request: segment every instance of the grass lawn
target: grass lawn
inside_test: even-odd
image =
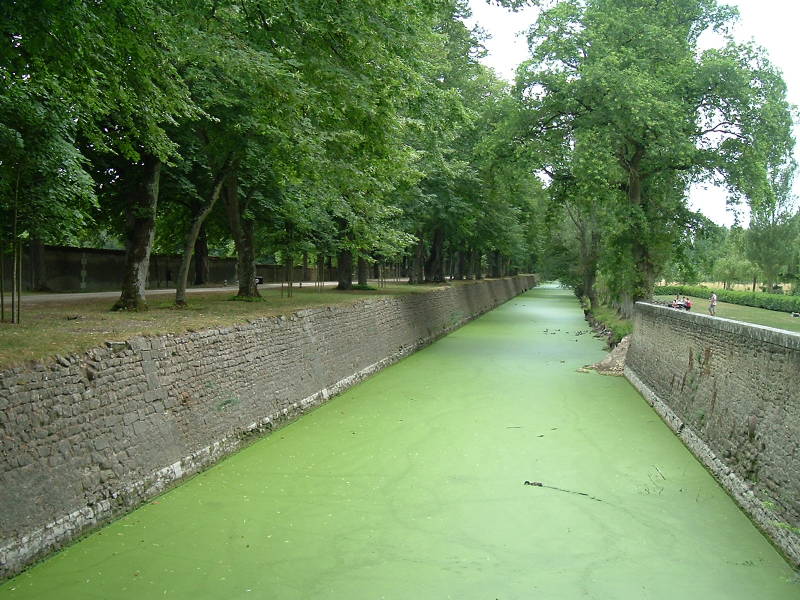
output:
[[[716,316],[734,320],[756,324],[800,333],[800,318],[794,317],[789,313],[721,302],[717,303]],[[709,299],[690,297],[692,301],[692,312],[700,312],[708,315]],[[667,302],[674,300],[674,296],[655,296],[656,300]]]
[[[115,298],[71,300],[66,294],[63,301],[22,305],[21,325],[0,324],[0,370],[37,361],[59,354],[65,355],[79,353],[109,341],[123,341],[139,335],[179,334],[184,332],[223,327],[264,317],[290,313],[305,308],[325,305],[350,304],[362,299],[385,295],[392,296],[427,292],[442,286],[391,284],[373,291],[334,291],[330,286],[321,291],[313,286],[295,287],[293,297],[281,296],[280,288],[268,288],[260,290],[263,302],[232,301],[231,291],[188,294],[189,307],[182,309],[173,308],[174,295],[158,295],[147,298],[151,310],[144,312],[110,312]]]

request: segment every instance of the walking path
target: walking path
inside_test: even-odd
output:
[[[25,294],[21,296],[23,304],[32,304],[87,300],[110,298],[116,298],[120,297],[120,290],[115,291],[97,292],[59,293]],[[186,294],[218,292],[229,292],[238,290],[238,286],[232,286],[187,288]],[[161,289],[147,289],[146,297],[162,295],[175,295],[175,288],[165,288]],[[258,285],[259,289],[281,287],[281,283],[268,283]],[[324,286],[337,285],[337,281],[325,281]],[[313,287],[315,282],[303,282],[304,286]],[[298,287],[299,283],[295,281],[294,286]]]
[[[578,373],[575,369],[602,358],[601,344],[589,334],[576,300],[566,291],[538,287],[374,377],[149,504],[0,587],[0,599],[296,599],[572,599],[786,599],[800,597],[797,576],[624,378]]]

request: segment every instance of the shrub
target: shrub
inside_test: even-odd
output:
[[[717,290],[718,301],[734,304],[785,312],[800,312],[800,297],[758,292],[727,290]],[[679,295],[684,295],[708,299],[712,293],[711,289],[704,286],[671,285],[673,286],[657,286],[653,294],[670,296]]]
[[[614,308],[603,305],[592,311],[592,315],[596,321],[600,322],[605,327],[611,331],[613,335],[609,342],[613,346],[620,342],[622,338],[631,333],[633,328],[632,322],[619,316]]]

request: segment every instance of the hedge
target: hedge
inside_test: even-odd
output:
[[[719,301],[735,304],[786,312],[800,312],[800,296],[794,296],[756,292],[717,289],[716,293]],[[682,295],[709,299],[713,289],[702,286],[672,285],[670,286],[657,286],[654,290],[654,295],[665,295],[669,296]]]

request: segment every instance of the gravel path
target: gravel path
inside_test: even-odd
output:
[[[23,295],[22,298],[23,305],[28,304],[38,304],[56,302],[66,302],[110,298],[116,298],[120,296],[120,291],[108,291],[104,292],[62,293],[50,293]],[[235,291],[238,286],[224,286],[222,287],[209,287],[187,288],[187,294],[198,293]],[[146,297],[175,294],[175,288],[167,288],[163,289],[152,289],[146,291]],[[280,287],[280,283],[260,284],[259,289],[272,288]],[[325,285],[336,285],[337,281],[327,281]],[[305,286],[313,286],[313,282],[305,282]]]

